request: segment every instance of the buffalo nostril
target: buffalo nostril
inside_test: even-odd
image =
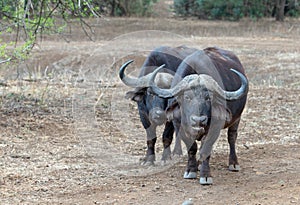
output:
[[[196,124],[203,125],[207,125],[208,117],[203,115],[201,116],[192,115],[190,119],[191,119],[193,125],[198,125]]]
[[[154,109],[150,112],[149,116],[150,114],[150,118],[152,118],[154,120],[164,120],[165,118],[165,111],[163,110],[158,109]]]
[[[203,125],[207,125],[208,119],[208,117],[206,116],[200,116],[200,123]]]
[[[155,113],[158,115],[164,114],[163,113],[163,111],[159,110],[158,109]]]

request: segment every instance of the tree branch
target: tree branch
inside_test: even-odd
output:
[[[11,58],[9,58],[5,60],[0,60],[0,64],[10,62],[11,60]]]

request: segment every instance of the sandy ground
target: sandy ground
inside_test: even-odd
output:
[[[300,81],[300,51],[299,46],[300,22],[293,19],[282,24],[267,20],[260,22],[243,21],[239,22],[216,22],[175,19],[137,19],[107,18],[93,22],[95,34],[91,34],[95,42],[90,41],[78,27],[70,27],[71,32],[67,37],[69,43],[56,36],[46,36],[27,61],[13,67],[1,66],[0,105],[0,204],[181,204],[189,198],[196,204],[300,204],[300,149],[299,145]],[[218,46],[235,52],[245,67],[250,83],[249,97],[239,130],[237,149],[242,171],[235,173],[227,171],[228,151],[225,132],[224,130],[215,146],[211,161],[211,165],[214,182],[213,186],[201,186],[197,180],[184,180],[182,176],[186,165],[186,157],[176,158],[165,166],[160,165],[159,159],[162,149],[160,136],[157,145],[157,161],[155,167],[142,167],[138,161],[145,155],[145,134],[138,117],[136,105],[123,97],[129,89],[118,80],[117,71],[120,64],[126,60],[134,58],[136,67],[140,66],[150,50],[160,45],[178,46],[183,44],[199,48],[210,46]]]

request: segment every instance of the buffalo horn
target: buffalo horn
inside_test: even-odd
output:
[[[231,71],[235,73],[240,77],[241,81],[241,85],[239,89],[235,91],[227,91],[223,90],[215,80],[210,76],[203,74],[199,75],[197,82],[193,81],[192,83],[197,85],[204,85],[207,89],[212,91],[220,97],[230,101],[232,100],[236,100],[240,98],[246,93],[248,82],[245,76],[239,72],[233,69],[230,69]]]
[[[236,70],[232,69],[230,69],[231,71],[235,73],[240,77],[241,81],[241,85],[239,89],[235,91],[225,91],[226,100],[235,100],[241,98],[246,92],[248,88],[248,81],[244,75]]]
[[[190,88],[190,82],[198,78],[198,75],[196,74],[187,76],[182,80],[174,87],[169,89],[163,89],[159,87],[155,84],[155,78],[157,73],[159,72],[160,68],[157,68],[154,72],[153,70],[153,74],[151,77],[150,82],[150,86],[152,90],[152,92],[159,96],[163,98],[171,98],[178,95],[183,91],[184,91]]]
[[[128,61],[122,65],[119,71],[119,76],[123,83],[128,86],[131,87],[135,88],[140,87],[149,87],[149,81],[154,73],[150,73],[144,76],[142,76],[138,78],[133,78],[126,75],[125,74],[125,70],[129,64],[130,64],[134,61],[132,60],[130,60]],[[157,68],[160,69],[164,67],[166,65],[161,65],[161,66]]]
[[[227,100],[236,100],[242,97],[246,92],[247,86],[248,86],[248,82],[245,76],[239,72],[233,69],[230,69],[231,71],[236,73],[240,78],[242,83],[241,82],[241,86],[238,90],[234,91],[224,91],[212,77],[208,75],[203,74],[197,75],[195,74],[187,76],[180,81],[177,85],[172,88],[168,89],[162,89],[158,87],[153,83],[156,75],[151,76],[150,84],[151,83],[152,92],[161,97],[166,98],[171,98],[178,95],[182,92],[191,88],[203,85],[204,86],[209,90],[210,90],[215,93],[219,96]],[[158,69],[153,72],[155,74],[158,72]]]

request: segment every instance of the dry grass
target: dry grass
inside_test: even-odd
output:
[[[298,20],[289,20],[284,23],[278,23],[268,19],[260,22],[245,20],[238,22],[220,22],[173,19],[106,18],[91,21],[95,29],[94,42],[88,42],[86,37],[76,25],[71,26],[72,33],[67,36],[73,43],[67,43],[55,36],[46,36],[35,50],[32,57],[25,62],[13,67],[2,67],[0,71],[0,97],[1,108],[0,115],[0,197],[3,204],[39,204],[43,203],[84,204],[98,203],[103,204],[156,204],[160,203],[173,204],[186,198],[194,198],[196,203],[205,202],[213,204],[225,203],[230,204],[245,203],[258,204],[295,203],[299,203],[299,127],[300,59],[299,38],[300,30]],[[135,163],[145,152],[144,131],[139,121],[135,104],[123,98],[125,92],[130,89],[121,84],[117,76],[117,69],[122,62],[129,58],[135,58],[137,68],[142,62],[148,50],[158,45],[177,45],[183,43],[200,48],[215,45],[234,51],[240,58],[246,69],[250,82],[250,89],[247,107],[243,115],[238,142],[238,150],[243,171],[235,175],[226,172],[227,146],[225,131],[221,135],[212,160],[216,185],[199,189],[198,181],[184,181],[180,179],[186,162],[176,161],[177,165],[165,168],[158,166],[154,169],[141,168]],[[170,32],[136,32],[142,30],[158,30]],[[161,154],[161,144],[159,139],[157,152]],[[121,34],[125,34],[131,32],[136,33],[116,38]],[[145,177],[127,177],[133,174]],[[181,38],[171,32],[185,37]]]

